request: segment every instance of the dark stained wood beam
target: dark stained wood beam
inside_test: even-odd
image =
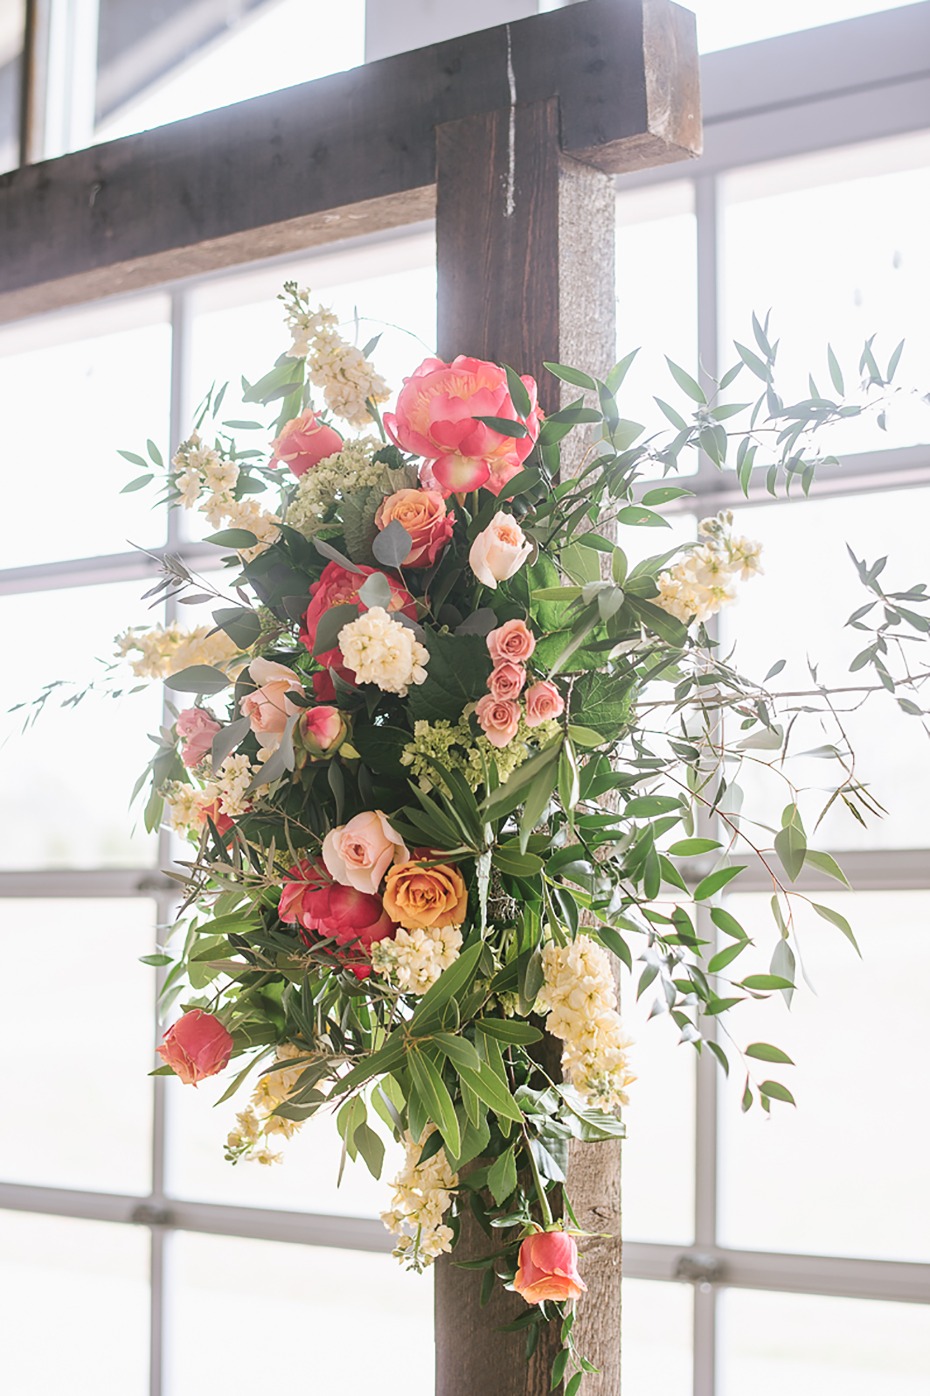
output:
[[[694,16],[667,0],[587,0],[576,5],[385,60],[0,176],[0,319],[6,320],[249,260],[301,249],[431,217],[435,207],[436,127],[510,107],[558,100],[562,151],[606,173],[624,171],[695,155],[701,146]]]

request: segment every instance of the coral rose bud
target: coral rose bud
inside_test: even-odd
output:
[[[519,726],[520,710],[518,704],[512,701],[495,699],[490,693],[478,700],[475,710],[477,719],[489,742],[496,748],[500,749],[508,745],[515,735]]]
[[[322,858],[328,872],[335,881],[367,894],[375,894],[383,877],[393,862],[407,862],[410,852],[380,810],[362,812],[327,834],[322,844]]]
[[[565,701],[555,685],[548,681],[539,681],[528,689],[525,696],[527,726],[533,728],[545,721],[559,717],[565,709]]]
[[[469,554],[469,563],[474,574],[485,585],[495,590],[498,583],[514,576],[532,552],[532,545],[526,538],[521,528],[510,514],[502,511],[495,515],[490,524],[474,539]]]
[[[329,705],[318,705],[303,712],[296,726],[295,735],[298,742],[311,757],[316,758],[331,756],[341,745],[347,734],[347,725],[339,709]]]
[[[535,649],[536,638],[522,619],[512,619],[490,632],[485,639],[493,663],[497,665],[507,661],[515,663],[523,663],[531,657]]]
[[[187,709],[179,713],[176,723],[177,734],[182,741],[180,755],[185,766],[189,768],[197,766],[211,750],[213,738],[221,729],[221,725],[205,710],[196,707]]]
[[[578,1256],[575,1240],[563,1231],[536,1232],[523,1240],[520,1248],[514,1288],[530,1305],[546,1301],[562,1301],[579,1298],[587,1287],[581,1278],[577,1268]]]
[[[488,680],[488,690],[493,698],[505,700],[515,700],[522,690],[526,680],[526,669],[521,665],[507,661],[495,666]]]
[[[184,1084],[194,1084],[223,1070],[229,1061],[233,1045],[233,1038],[223,1024],[214,1016],[200,1010],[190,1010],[167,1030],[157,1051],[165,1063],[171,1067]]]
[[[468,896],[464,880],[458,868],[453,865],[424,866],[415,860],[396,864],[388,870],[383,898],[384,910],[395,922],[409,930],[461,925],[466,916]]]
[[[340,434],[333,428],[318,420],[313,410],[308,408],[298,417],[287,422],[272,443],[273,456],[270,464],[274,466],[282,462],[286,464],[295,476],[301,476],[324,459],[340,451],[344,443]]]
[[[448,513],[443,493],[437,490],[421,489],[402,489],[385,499],[379,507],[375,517],[376,527],[381,531],[394,521],[399,522],[410,536],[412,547],[403,564],[407,568],[424,568],[432,565],[450,540],[454,529],[454,517]]]

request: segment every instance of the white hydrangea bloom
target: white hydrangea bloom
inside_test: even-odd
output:
[[[386,938],[374,943],[371,950],[372,968],[404,993],[423,994],[458,957],[462,944],[462,935],[458,927],[451,926],[409,930],[399,927],[392,938]]]
[[[412,630],[392,618],[383,607],[373,607],[339,630],[338,643],[346,666],[355,673],[359,683],[373,683],[383,691],[406,696],[410,686],[422,684],[427,676],[428,651],[416,638]]]
[[[685,624],[706,621],[726,605],[736,600],[736,581],[747,581],[762,571],[760,563],[761,544],[732,533],[733,513],[725,511],[712,518],[703,519],[698,527],[702,542],[674,567],[660,574],[657,580],[658,594],[654,603]]]
[[[406,1157],[404,1165],[392,1183],[391,1209],[381,1214],[381,1220],[389,1231],[399,1239],[393,1254],[411,1269],[421,1271],[429,1266],[437,1255],[451,1251],[453,1229],[443,1224],[442,1218],[451,1204],[453,1192],[458,1187],[458,1175],[452,1171],[442,1147],[424,1163],[420,1163],[423,1146],[436,1127],[428,1125],[419,1141],[414,1141],[409,1131],[405,1132]]]
[[[607,1110],[627,1103],[626,1087],[635,1079],[630,1072],[626,1052],[631,1042],[624,1032],[617,1008],[617,992],[612,968],[606,951],[589,936],[582,934],[564,946],[550,942],[543,951],[544,986],[536,1002],[537,1011],[547,1013],[546,1031],[563,1041],[562,1068],[574,1087],[593,1105]]]

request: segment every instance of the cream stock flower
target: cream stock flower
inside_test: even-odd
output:
[[[458,957],[462,943],[462,932],[456,927],[449,925],[435,928],[409,930],[399,927],[393,936],[378,941],[372,946],[371,959],[373,969],[404,993],[423,994]]]
[[[582,934],[563,947],[550,941],[543,951],[544,986],[536,1002],[537,1011],[547,1013],[546,1030],[563,1041],[562,1067],[572,1084],[592,1104],[607,1110],[627,1102],[626,1088],[635,1078],[630,1074],[626,1053],[630,1041],[625,1035],[617,1008],[617,993],[612,969],[607,952],[589,936]]]
[[[657,579],[658,592],[654,603],[685,624],[705,622],[726,605],[736,601],[736,580],[746,581],[762,571],[760,563],[761,545],[748,539],[732,534],[733,514],[727,510],[714,517],[702,520],[698,528],[702,542],[673,567],[661,573]]]
[[[416,640],[413,630],[393,619],[382,607],[375,606],[343,627],[338,636],[338,643],[346,666],[355,673],[358,683],[373,683],[383,691],[405,696],[410,686],[422,684],[427,677],[428,650]]]
[[[434,1130],[434,1125],[428,1125],[419,1141],[414,1141],[409,1131],[405,1132],[406,1156],[404,1166],[392,1182],[391,1209],[381,1214],[382,1223],[399,1239],[393,1254],[410,1268],[420,1271],[429,1266],[438,1255],[451,1250],[453,1231],[441,1221],[452,1202],[452,1195],[458,1184],[458,1177],[450,1167],[443,1147],[423,1164],[419,1163],[423,1146]]]

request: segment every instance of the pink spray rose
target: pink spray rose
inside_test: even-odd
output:
[[[536,642],[535,637],[522,619],[512,619],[490,632],[487,636],[486,642],[493,664],[498,665],[506,661],[517,663],[523,663],[531,657],[535,649]]]
[[[347,734],[347,726],[342,714],[337,708],[329,705],[319,705],[304,711],[296,725],[295,736],[302,747],[312,758],[331,756],[339,747]]]
[[[313,410],[308,408],[297,417],[286,423],[272,444],[273,455],[271,466],[284,462],[294,474],[299,477],[318,464],[322,460],[340,451],[344,443],[340,434],[333,428],[318,420]]]
[[[526,669],[521,665],[506,661],[495,666],[488,680],[488,690],[493,698],[504,700],[515,700],[522,690],[526,680]]]
[[[249,718],[251,727],[264,749],[273,749],[279,746],[288,718],[302,710],[287,696],[294,692],[303,693],[303,683],[293,671],[286,666],[258,657],[249,664],[249,676],[261,687],[241,698],[240,707],[243,714]]]
[[[509,700],[496,699],[489,693],[477,702],[475,710],[478,722],[489,741],[494,747],[500,749],[508,745],[517,732],[520,715],[520,709],[517,703]]]
[[[359,813],[345,825],[331,830],[325,837],[322,847],[323,861],[329,874],[339,883],[369,894],[375,894],[389,866],[394,862],[406,862],[410,857],[408,849],[380,810]]]
[[[545,721],[558,718],[565,709],[565,700],[554,684],[548,681],[539,681],[528,689],[525,696],[527,726],[533,728]]]
[[[182,741],[181,758],[186,767],[192,768],[198,765],[211,750],[214,735],[221,730],[220,724],[205,710],[196,707],[187,709],[179,713],[176,723],[176,730]]]
[[[469,564],[477,579],[492,589],[496,589],[498,583],[513,577],[532,552],[532,545],[512,516],[503,510],[495,514],[489,525],[474,539],[469,554]]]
[[[194,1084],[223,1070],[229,1061],[233,1044],[232,1036],[219,1020],[211,1014],[195,1009],[186,1013],[168,1029],[157,1051],[165,1063],[171,1067],[184,1084]]]
[[[384,425],[392,440],[402,449],[415,453],[431,463],[431,474],[444,490],[457,493],[484,487],[498,495],[506,482],[520,471],[538,436],[540,415],[536,405],[537,385],[531,377],[521,378],[530,398],[531,409],[525,421],[528,435],[518,438],[505,436],[475,419],[486,415],[522,422],[510,395],[505,371],[496,364],[460,355],[450,365],[438,359],[426,359],[405,383],[398,397],[396,413],[385,413]]]
[[[297,924],[299,935],[305,944],[312,947],[316,938],[333,938],[341,948],[338,956],[360,980],[370,976],[370,948],[373,943],[394,933],[396,926],[384,909],[380,898],[330,880],[325,868],[318,862],[303,861],[290,870],[279,903],[279,916],[284,923]]]
[[[518,1267],[513,1287],[528,1303],[535,1304],[549,1300],[559,1302],[580,1297],[587,1288],[578,1271],[578,1254],[575,1239],[562,1231],[536,1232],[525,1238],[521,1245],[518,1258]]]
[[[413,546],[402,566],[409,568],[423,568],[432,565],[451,538],[454,527],[454,517],[448,513],[442,492],[428,489],[402,489],[384,500],[376,513],[375,522],[378,529],[382,530],[392,521],[399,522],[410,536]]]

